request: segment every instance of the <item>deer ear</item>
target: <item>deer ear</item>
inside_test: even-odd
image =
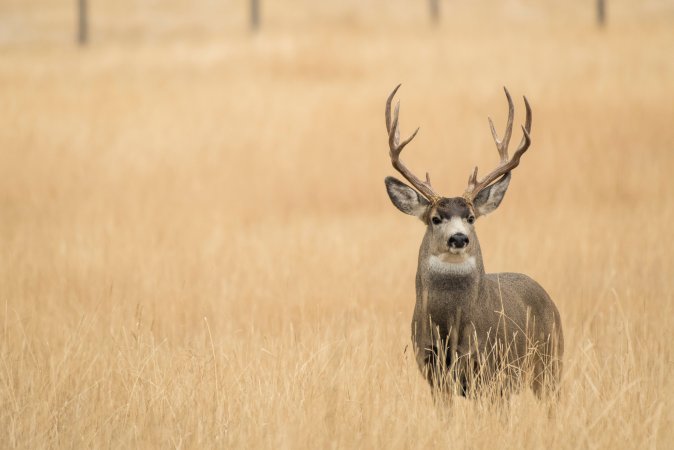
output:
[[[507,190],[511,177],[511,173],[509,172],[495,183],[480,191],[473,202],[476,215],[479,217],[490,213],[496,209],[500,204]]]
[[[415,216],[421,219],[430,203],[415,190],[397,179],[393,177],[386,177],[385,182],[387,192],[392,202],[398,209],[404,213]]]

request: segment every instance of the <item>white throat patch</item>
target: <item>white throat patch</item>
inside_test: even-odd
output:
[[[442,275],[467,275],[473,272],[476,268],[476,261],[474,256],[470,256],[465,258],[458,258],[454,254],[449,257],[445,257],[451,255],[446,255],[436,256],[434,255],[429,258],[429,269],[432,273]],[[452,261],[456,259],[456,263]]]

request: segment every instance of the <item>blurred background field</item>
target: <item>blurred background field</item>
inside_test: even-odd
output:
[[[249,30],[247,1],[90,1],[90,40],[84,48],[75,44],[75,2],[4,0],[0,8],[0,438],[3,448],[450,448],[668,448],[673,445],[674,347],[670,337],[674,314],[674,184],[674,1],[608,1],[606,26],[597,28],[592,1],[443,1],[440,23],[431,25],[426,1],[263,1],[260,30]],[[394,209],[385,192],[383,178],[391,173],[383,114],[386,96],[399,81],[403,134],[422,128],[403,158],[416,173],[428,170],[441,193],[459,196],[475,163],[485,170],[498,160],[485,117],[502,129],[506,118],[505,84],[516,99],[517,122],[523,122],[523,94],[533,107],[533,141],[499,210],[477,224],[487,270],[527,272],[547,289],[561,310],[566,340],[564,390],[553,416],[528,392],[514,397],[507,407],[457,400],[450,409],[434,405],[409,348],[417,251],[424,226]]]

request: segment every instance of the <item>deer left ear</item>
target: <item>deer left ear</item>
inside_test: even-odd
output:
[[[407,214],[415,216],[421,219],[430,203],[416,191],[402,182],[393,177],[388,176],[385,181],[387,192],[393,204],[401,211]]]
[[[509,172],[495,183],[480,191],[473,203],[476,215],[479,217],[490,213],[496,209],[500,204],[506,192],[511,178],[511,173]]]

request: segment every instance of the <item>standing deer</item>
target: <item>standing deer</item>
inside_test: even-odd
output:
[[[386,177],[385,183],[390,200],[401,212],[418,217],[427,227],[420,247],[416,277],[416,302],[412,323],[412,338],[418,365],[432,387],[457,391],[464,396],[472,396],[490,386],[499,394],[507,393],[521,383],[529,384],[540,398],[543,393],[556,391],[561,373],[561,358],[563,354],[563,337],[559,312],[548,294],[537,282],[525,275],[516,273],[485,273],[480,247],[475,228],[475,220],[493,211],[500,205],[511,179],[511,173],[519,164],[521,157],[529,147],[532,116],[529,104],[525,96],[526,119],[521,142],[512,159],[508,155],[508,147],[512,132],[514,106],[508,90],[504,88],[509,110],[504,138],[499,140],[491,118],[489,122],[500,158],[500,164],[482,180],[477,179],[477,166],[468,179],[468,186],[462,197],[441,197],[433,189],[427,172],[425,182],[416,177],[400,160],[401,151],[416,135],[419,129],[401,143],[398,122],[399,102],[391,116],[391,103],[400,85],[387,98],[385,114],[392,165],[415,189],[392,177]]]

